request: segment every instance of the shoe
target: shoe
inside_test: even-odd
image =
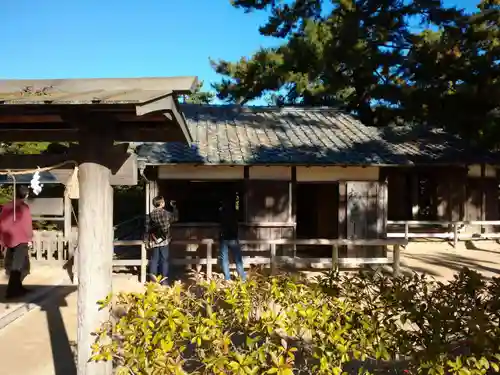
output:
[[[158,280],[156,276],[152,274],[150,275],[149,276],[149,282],[154,283],[158,283]]]
[[[8,283],[6,294],[6,299],[12,299],[24,296],[28,291],[27,289],[22,286],[21,279],[21,273],[18,271],[11,271]]]

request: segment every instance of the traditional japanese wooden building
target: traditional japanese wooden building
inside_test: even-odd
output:
[[[145,143],[138,146],[137,154],[149,180],[147,187],[147,211],[152,197],[159,194],[177,201],[181,219],[175,226],[173,236],[178,240],[217,238],[218,203],[223,196],[233,193],[240,210],[241,238],[249,240],[289,239],[382,238],[389,236],[452,238],[454,232],[461,239],[470,236],[484,236],[500,223],[498,196],[498,155],[471,148],[464,140],[444,132],[412,127],[390,127],[381,129],[366,126],[345,113],[329,108],[304,109],[298,108],[244,108],[237,106],[205,106],[185,104],[181,108],[194,141],[191,147],[175,143]],[[347,249],[351,256],[364,256],[363,250]]]

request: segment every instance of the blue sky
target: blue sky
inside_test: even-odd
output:
[[[207,83],[219,80],[209,65],[209,57],[233,60],[252,53],[261,46],[269,46],[277,42],[260,36],[257,29],[267,19],[264,13],[247,14],[231,6],[229,0],[46,0],[2,0],[0,8],[0,33],[3,37],[0,62],[0,78],[83,78],[196,75]],[[459,0],[459,5],[473,10],[476,1],[472,0]]]

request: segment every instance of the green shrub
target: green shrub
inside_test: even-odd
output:
[[[150,283],[144,293],[124,293],[100,302],[103,308],[112,308],[114,319],[99,330],[92,360],[113,360],[118,374],[327,374],[378,372],[382,373],[437,374],[484,374],[498,370],[499,356],[499,303],[496,298],[500,289],[500,281],[496,279],[486,283],[478,274],[465,269],[447,286],[416,275],[394,279],[376,273],[342,274],[335,272],[323,275],[316,283],[292,276],[254,277],[245,283],[237,282],[224,286],[214,280],[210,282],[199,281],[189,287],[177,284],[170,288]]]

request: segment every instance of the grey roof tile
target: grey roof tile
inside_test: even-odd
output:
[[[175,143],[144,143],[137,148],[138,156],[151,164],[201,163],[212,164],[297,164],[320,165],[401,165],[417,163],[437,163],[448,164],[486,162],[499,163],[500,157],[482,150],[471,149],[464,141],[455,136],[439,131],[432,131],[421,128],[401,127],[378,128],[365,126],[348,114],[329,108],[315,108],[311,109],[225,106],[208,106],[184,104],[182,108],[190,131],[195,142],[191,146]]]

